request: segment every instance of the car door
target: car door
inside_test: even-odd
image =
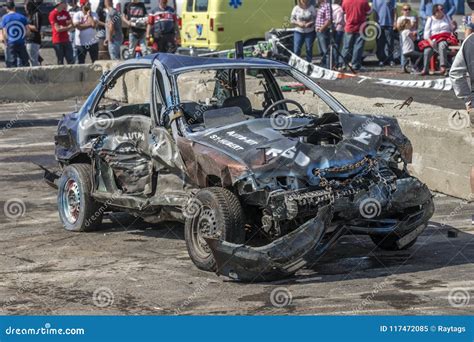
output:
[[[168,75],[162,64],[157,60],[154,61],[153,72],[154,78],[152,92],[152,112],[154,113],[152,127],[149,140],[149,155],[151,156],[153,169],[155,172],[155,180],[156,186],[155,193],[151,202],[155,205],[168,206],[181,206],[185,204],[188,198],[187,191],[190,183],[186,173],[186,169],[176,142],[178,131],[176,120],[171,122],[170,118],[176,115],[175,110],[179,111],[178,107],[174,107],[174,102],[170,80]]]
[[[103,88],[97,97],[92,107],[90,120],[83,123],[85,130],[89,135],[90,147],[93,153],[96,171],[102,177],[96,181],[103,186],[99,190],[111,193],[118,191],[127,195],[145,196],[151,193],[152,173],[152,164],[149,149],[149,136],[152,123],[151,89],[151,67],[147,66],[134,66],[118,69],[104,81]]]

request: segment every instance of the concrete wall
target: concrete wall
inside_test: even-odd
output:
[[[414,151],[413,156],[413,163],[411,166],[412,173],[428,185],[431,190],[436,191],[472,201],[471,192],[470,179],[471,169],[474,164],[474,144],[470,131],[457,131],[446,129],[441,129],[417,122],[410,122],[406,120],[399,120],[401,126],[405,134],[409,137],[412,142]]]
[[[102,67],[93,65],[68,65],[66,66],[53,66],[24,68],[0,69],[0,100],[13,101],[37,101],[60,100],[77,96],[87,96],[97,84],[99,78],[102,73]]]

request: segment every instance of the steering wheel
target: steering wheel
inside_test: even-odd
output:
[[[296,106],[300,110],[302,114],[306,114],[306,113],[302,105],[296,101],[295,100],[287,99],[282,99],[284,100],[280,100],[272,104],[266,109],[262,115],[262,118],[266,118],[272,111],[275,107],[283,104],[286,103],[292,104]]]

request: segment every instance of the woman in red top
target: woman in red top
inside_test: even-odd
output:
[[[68,64],[74,64],[73,51],[69,38],[69,33],[67,33],[73,29],[72,20],[67,10],[66,0],[56,0],[56,8],[50,12],[49,19],[52,29],[52,42],[57,58],[58,64],[63,65],[65,58]]]

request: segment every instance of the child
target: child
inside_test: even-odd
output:
[[[412,31],[412,21],[409,19],[405,19],[401,21],[399,28],[400,28],[400,33],[402,45],[402,53],[406,60],[410,60],[412,64],[413,68],[415,72],[420,72],[422,59],[423,59],[423,54],[420,52],[415,50],[415,46],[414,42],[416,38],[416,32]]]

